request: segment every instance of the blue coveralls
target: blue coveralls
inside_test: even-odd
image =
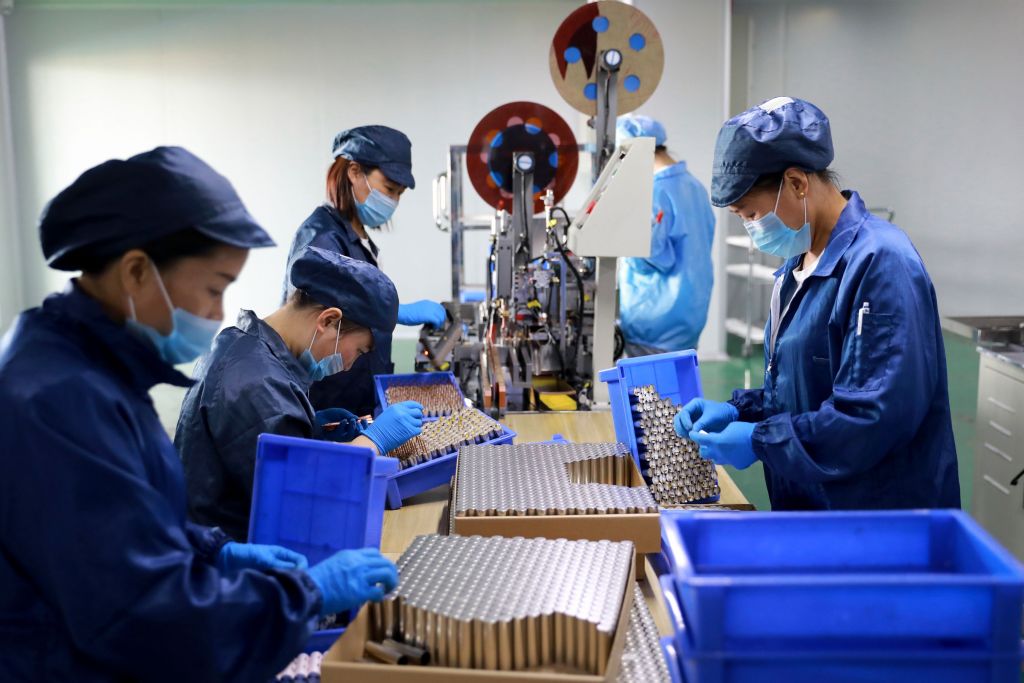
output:
[[[391,358],[392,336],[374,333],[374,350],[359,357],[348,371],[330,376],[311,385],[308,397],[315,409],[344,408],[359,416],[373,414],[377,402],[373,381],[373,375],[392,373],[394,368]],[[363,245],[353,229],[333,205],[323,204],[315,209],[299,228],[290,248],[284,286],[286,296],[294,290],[287,278],[292,265],[306,247],[311,245],[378,266],[377,256],[379,251],[371,239],[369,250]]]
[[[159,382],[187,387],[189,380],[162,361],[154,351],[107,317],[100,304],[73,285],[22,314],[0,344],[0,594],[0,680],[7,681],[259,681],[268,680],[300,652],[315,625],[322,597],[303,571],[245,570],[225,575],[214,566],[226,538],[222,531],[187,523],[184,480],[179,459],[154,410],[147,391]]]
[[[714,236],[715,220],[706,190],[687,169],[685,162],[679,162],[655,174],[653,207],[654,217],[650,258],[622,258],[619,272],[620,324],[629,356],[695,348],[706,321],[713,282],[711,251]]]
[[[849,200],[813,272],[796,292],[792,272],[802,257],[791,258],[779,271],[766,331],[764,388],[734,391],[731,403],[737,407],[742,421],[757,423],[753,433],[753,450],[762,463],[773,509],[874,509],[960,507],[960,490],[949,404],[944,348],[934,288],[921,258],[904,232],[868,212],[857,192],[844,192]]]
[[[310,384],[309,375],[276,332],[251,311],[242,310],[235,327],[225,328],[216,338],[211,352],[195,369],[196,382],[188,391],[183,402],[173,443],[181,455],[188,495],[189,518],[198,523],[220,527],[237,540],[247,540],[258,435],[264,433],[303,438],[314,438],[315,413],[307,396]]]

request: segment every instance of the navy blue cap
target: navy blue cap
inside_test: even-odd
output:
[[[237,247],[250,248],[275,246],[273,239],[250,215],[229,181],[196,156],[181,147],[158,147],[125,160],[109,160],[86,171],[54,198],[44,210],[39,228],[43,253],[50,267],[62,270],[80,270],[83,262],[115,257],[160,238],[191,228],[218,242]]]
[[[798,167],[808,171],[825,170],[833,160],[834,153],[829,120],[819,108],[807,101],[785,97],[777,97],[760,104],[725,122],[720,130],[716,144],[711,187],[711,203],[717,207],[728,206],[735,203],[747,193],[760,176],[779,172],[791,167]]]
[[[398,297],[394,283],[379,269],[369,263],[311,246],[305,249],[291,267],[290,278],[294,287],[303,291],[320,305],[341,308],[344,317],[377,333],[390,335],[397,324],[398,308]]]
[[[412,174],[411,143],[408,137],[398,130],[383,125],[368,125],[345,130],[335,136],[332,149],[334,158],[341,156],[351,160],[378,168],[392,181],[410,189],[415,189],[415,181]]]

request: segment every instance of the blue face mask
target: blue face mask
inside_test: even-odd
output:
[[[389,221],[398,206],[398,202],[370,185],[364,174],[364,180],[369,190],[369,194],[365,202],[356,201],[357,212],[361,223],[366,227],[378,227]]]
[[[756,221],[744,221],[744,226],[751,238],[755,247],[763,252],[787,259],[807,252],[811,245],[811,229],[807,217],[806,197],[804,201],[804,223],[799,230],[794,230],[786,225],[776,214],[781,195],[783,184],[780,184],[779,192],[774,210]]]
[[[211,320],[197,316],[183,309],[174,307],[167,293],[159,273],[152,261],[150,263],[156,276],[156,280],[165,301],[172,314],[172,332],[168,335],[164,335],[150,326],[137,320],[133,299],[129,296],[130,319],[126,321],[127,328],[137,336],[149,342],[156,350],[164,362],[173,365],[190,362],[208,352],[221,324],[219,320]]]
[[[309,347],[302,353],[299,359],[308,372],[312,381],[319,381],[328,376],[336,374],[345,370],[343,357],[338,353],[338,347],[340,340],[340,332],[336,338],[335,350],[333,354],[327,356],[319,361],[316,361],[312,354],[311,349],[316,337],[316,331],[315,331]]]

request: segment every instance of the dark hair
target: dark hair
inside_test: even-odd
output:
[[[348,175],[348,170],[352,163],[357,163],[364,174],[368,176],[376,167],[352,161],[342,156],[338,156],[329,169],[327,174],[326,185],[327,197],[330,202],[347,221],[353,222],[357,216],[355,200],[350,179]]]
[[[656,145],[655,150],[656,153],[667,153],[667,146],[665,145]]]
[[[314,300],[306,291],[296,288],[288,298],[288,303],[294,307],[301,310],[309,310],[322,311],[327,309],[328,307]],[[343,316],[339,322],[338,328],[341,335],[369,328]]]
[[[134,248],[142,250],[151,259],[159,271],[180,260],[185,258],[205,256],[224,243],[209,237],[193,228],[189,228],[158,238]],[[89,275],[96,275],[104,271],[124,254],[126,250],[112,256],[101,252],[93,254],[82,253],[78,258],[82,272]]]
[[[751,187],[750,191],[759,190],[768,190],[777,191],[782,182],[785,170],[782,171],[761,175]],[[814,171],[805,171],[810,175],[816,176],[822,182],[831,184],[838,189],[840,186],[840,177],[838,173],[830,168]]]

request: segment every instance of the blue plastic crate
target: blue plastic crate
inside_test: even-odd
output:
[[[561,434],[555,433],[549,440],[536,442],[530,442],[528,443],[539,445],[561,445],[573,443],[567,439]]]
[[[388,478],[387,491],[387,509],[398,509],[402,507],[402,502],[406,499],[450,482],[455,473],[458,455],[458,451],[424,462],[394,473]],[[516,433],[501,424],[502,432],[497,438],[482,442],[483,445],[497,445],[513,443]]]
[[[922,648],[957,646],[998,653],[1016,653],[1020,646],[1021,613],[1024,602],[1024,569],[964,512],[952,510],[878,512],[735,513],[662,512],[663,547],[683,612],[688,615],[694,646],[701,651],[817,644],[880,641]]]
[[[1019,641],[1016,651],[995,654],[986,650],[950,647],[910,648],[891,641],[876,641],[869,644],[826,642],[803,642],[799,647],[747,648],[719,651],[702,651],[694,645],[695,634],[677,597],[671,577],[663,576],[661,584],[674,634],[661,640],[673,679],[695,683],[761,683],[765,681],[785,681],[789,683],[905,683],[909,681],[926,681],[930,683],[1001,683],[1019,680],[1022,653]],[[673,673],[671,659],[674,655],[677,671]]]
[[[261,433],[258,440],[249,533],[249,542],[283,546],[305,555],[312,566],[343,548],[379,547],[388,475],[397,470],[397,460],[376,457],[371,449],[327,442]],[[326,651],[343,632],[344,627],[315,632],[306,643],[305,652]]]
[[[426,386],[438,384],[450,384],[454,386],[461,398],[465,401],[464,395],[453,373],[449,371],[443,372],[423,372],[402,374],[380,375],[374,375],[374,381],[379,411],[389,406],[386,396],[386,389],[394,385],[419,385]]]
[[[681,671],[679,658],[676,650],[675,639],[673,636],[665,636],[660,639],[662,653],[665,658],[669,672],[671,683],[686,683]]]

